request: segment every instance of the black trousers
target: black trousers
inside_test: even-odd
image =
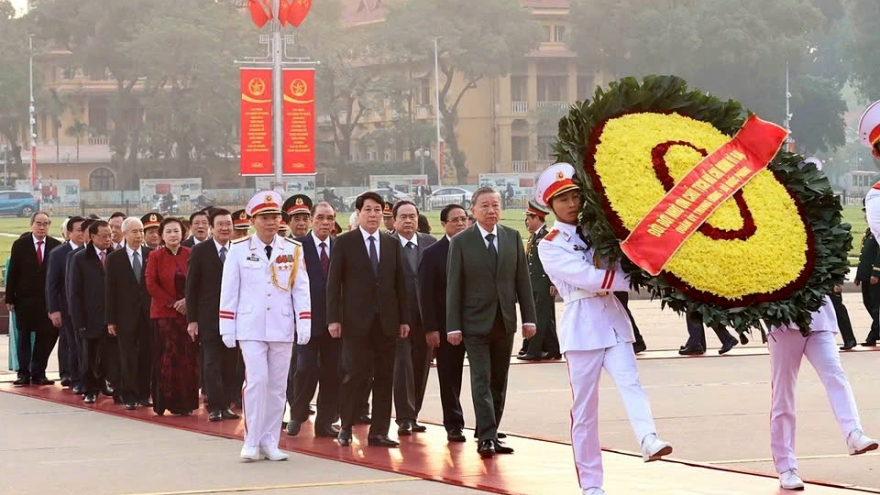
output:
[[[318,396],[315,429],[326,429],[333,423],[338,411],[340,399],[340,357],[343,343],[340,339],[334,339],[327,333],[312,338],[306,346],[297,345],[294,352],[298,354],[297,367],[293,372],[293,387],[288,383],[288,399],[291,409],[290,418],[304,423],[309,418],[309,406],[317,388]]]
[[[83,385],[87,394],[98,393],[103,388],[104,382],[118,383],[117,371],[119,366],[118,351],[116,339],[112,339],[105,335],[97,338],[80,337],[80,362]]]
[[[59,330],[53,327],[47,317],[46,324],[39,324],[34,328],[17,327],[17,354],[19,366],[18,374],[19,378],[29,377],[33,379],[44,378],[50,355],[58,339]],[[35,339],[32,347],[31,344],[31,333],[35,333]]]
[[[151,384],[153,361],[152,351],[153,347],[153,334],[149,318],[142,318],[134,328],[117,327],[117,339],[119,362],[119,378],[115,384],[117,395],[126,403],[146,400],[150,398],[152,388]]]
[[[877,341],[880,336],[880,284],[870,284],[870,281],[864,281],[860,283],[864,306],[871,316],[872,322],[870,331],[866,339],[867,342]]]
[[[240,356],[239,348],[227,348],[218,336],[216,337],[205,338],[200,341],[204,362],[202,378],[208,401],[207,406],[208,410],[212,412],[221,411],[229,408],[231,404],[239,399],[241,394],[241,383],[237,378]]]
[[[533,296],[535,303],[537,317],[536,328],[536,333],[528,342],[527,353],[534,355],[539,356],[544,352],[554,355],[560,355],[560,346],[556,329],[555,297],[551,296],[548,291],[542,291],[540,292],[533,292]]]
[[[688,312],[686,318],[686,323],[689,337],[685,346],[694,346],[699,345],[705,350],[707,346],[702,316],[697,312]],[[722,345],[737,340],[724,326],[714,325],[710,328],[712,328]]]
[[[830,295],[836,315],[838,325],[844,344],[851,343],[856,343],[856,339],[854,335],[852,324],[847,309],[843,303],[842,297],[842,293],[831,293]]]
[[[445,333],[441,333],[440,345],[437,351],[437,370],[443,414],[443,424],[447,432],[457,429],[464,429],[465,422],[460,400],[465,352],[465,345],[454,346],[448,343]]]
[[[357,405],[363,401],[363,394],[369,383],[371,369],[373,378],[372,389],[373,398],[372,411],[372,420],[369,432],[370,436],[387,435],[391,417],[394,362],[397,336],[387,336],[383,334],[378,314],[375,314],[369,335],[363,336],[347,336],[343,332],[343,374],[340,393],[342,400],[341,420],[343,429],[351,429],[357,416]]]
[[[470,366],[472,398],[476,416],[476,427],[479,440],[497,440],[497,433],[502,417],[505,404],[509,366],[514,334],[506,334],[500,307],[489,335],[474,336],[465,334],[463,340]]]
[[[622,304],[630,320],[632,328],[633,328],[635,343],[645,343],[639,329],[629,308],[628,309],[629,293],[624,291],[619,292],[615,292],[613,293]]]
[[[66,313],[62,311],[62,326],[59,330],[58,349],[59,371],[62,378],[67,378],[71,380],[71,386],[81,385],[82,381],[80,373],[79,359],[80,353],[77,335],[70,318]]]
[[[422,407],[430,369],[431,358],[423,330],[413,325],[407,338],[398,338],[396,344],[396,354],[394,374],[394,407],[396,420],[398,424],[405,420],[417,421]]]

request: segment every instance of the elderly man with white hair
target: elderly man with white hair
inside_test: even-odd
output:
[[[135,410],[138,406],[151,407],[152,344],[149,314],[151,299],[146,287],[146,265],[151,249],[144,245],[144,226],[140,219],[130,216],[121,223],[126,247],[108,254],[106,264],[106,318],[109,333],[117,337],[120,361],[120,378],[117,388],[127,410]]]

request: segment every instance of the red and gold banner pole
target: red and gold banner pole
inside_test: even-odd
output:
[[[272,12],[276,14],[272,20],[272,40],[273,104],[273,165],[276,191],[283,193],[283,137],[284,133],[283,126],[283,112],[282,61],[283,55],[282,32],[282,24],[279,18],[281,0],[272,0]]]

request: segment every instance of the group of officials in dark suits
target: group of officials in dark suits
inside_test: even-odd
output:
[[[316,437],[335,437],[343,447],[352,443],[352,425],[370,422],[369,445],[391,447],[398,444],[388,436],[393,405],[399,436],[426,431],[418,422],[432,361],[436,356],[444,421],[450,442],[465,442],[460,394],[465,352],[469,358],[479,451],[483,457],[510,452],[498,430],[504,409],[508,370],[519,305],[526,339],[534,336],[538,319],[526,252],[519,231],[500,225],[501,196],[490,188],[481,188],[472,197],[473,226],[464,207],[450,204],[440,212],[444,234],[440,239],[418,232],[419,208],[409,200],[387,206],[379,194],[365,193],[356,201],[357,223],[349,232],[338,236],[333,206],[297,195],[283,205],[303,249],[312,306],[312,336],[307,345],[297,345],[291,363],[288,397],[291,413],[287,433],[295,436],[312,412],[310,405],[317,391]],[[67,241],[63,244],[47,235],[51,220],[44,212],[33,216],[31,233],[14,244],[8,279],[7,305],[18,313],[21,332],[37,334],[33,351],[28,338],[20,338],[19,359],[22,365],[16,385],[52,384],[45,376],[46,362],[59,336],[76,344],[64,348],[64,383],[93,403],[102,391],[129,407],[149,406],[155,373],[152,365],[155,334],[150,321],[150,295],[144,282],[151,250],[159,247],[158,214],[149,214],[140,219],[113,215],[112,222],[75,216],[66,222]],[[181,245],[192,248],[187,270],[185,303],[188,333],[201,344],[202,382],[211,421],[239,418],[229,407],[240,400],[242,378],[241,353],[224,345],[218,330],[223,264],[234,239],[246,240],[247,216],[222,210],[197,212],[190,219],[193,234]],[[380,230],[389,206],[393,222],[392,234]],[[372,415],[365,410],[371,390]]]

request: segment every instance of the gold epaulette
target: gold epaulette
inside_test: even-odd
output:
[[[282,239],[293,244],[298,246],[302,245],[301,242],[298,241],[294,239],[286,237],[283,237]]]
[[[248,240],[252,237],[249,235],[250,236],[230,241],[234,244],[237,244]]]

